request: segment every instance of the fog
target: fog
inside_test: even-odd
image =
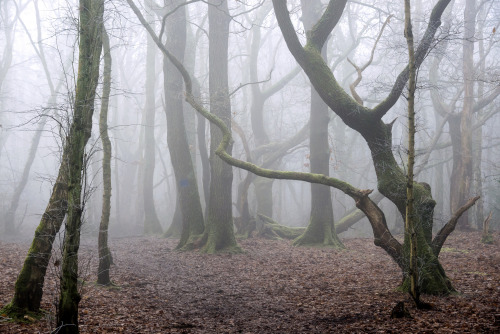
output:
[[[76,7],[70,2],[38,3],[37,10],[31,1],[18,3],[8,2],[2,2],[2,40],[3,58],[1,96],[1,209],[4,217],[11,204],[13,192],[21,181],[36,131],[43,132],[14,218],[17,232],[27,236],[32,234],[48,201],[60,162],[62,143],[70,124],[77,64]],[[133,235],[142,233],[144,210],[141,178],[144,172],[144,133],[154,130],[156,162],[154,168],[154,202],[163,230],[171,224],[175,210],[176,190],[166,136],[162,72],[162,53],[155,49],[155,123],[152,129],[145,126],[146,32],[125,3],[106,3],[105,25],[111,37],[113,63],[109,123],[112,146],[112,177],[111,234]],[[298,132],[308,121],[310,104],[309,81],[303,71],[291,76],[297,65],[287,48],[273,14],[271,3],[250,2],[230,3],[229,69],[232,121],[240,126],[251,151],[263,144],[283,142]],[[430,184],[437,203],[435,215],[438,225],[450,216],[450,181],[453,170],[453,155],[449,127],[436,103],[455,116],[461,112],[463,101],[462,45],[464,4],[458,2],[446,12],[435,42],[418,73],[417,110],[417,151],[418,181]],[[339,25],[334,31],[327,44],[328,61],[338,81],[347,92],[357,76],[355,68],[367,63],[373,49],[373,60],[362,73],[362,79],[355,89],[366,106],[374,106],[386,96],[398,74],[406,64],[406,47],[402,30],[402,10],[398,4],[386,3],[381,8],[369,4],[353,3],[348,5]],[[484,217],[493,212],[492,228],[498,220],[498,137],[495,132],[498,122],[498,36],[495,32],[499,10],[494,2],[488,2],[479,8],[474,41],[473,101],[489,99],[472,117],[474,148],[474,174],[468,196],[481,195],[480,205],[468,211],[474,227],[481,228]],[[330,149],[329,174],[360,188],[376,189],[376,179],[368,149],[363,139],[330,110],[328,141]],[[310,212],[310,186],[296,181],[275,181],[272,190],[273,215],[278,222],[291,226],[307,226]],[[188,6],[188,47],[186,53],[193,61],[192,75],[199,82],[202,102],[208,104],[208,46],[206,5],[197,3]],[[102,154],[98,126],[99,101],[97,100],[92,137],[87,147],[86,178],[85,232],[96,231],[100,219],[102,188],[101,164]],[[406,159],[406,132],[405,101],[403,96],[384,117],[385,122],[393,122],[393,151],[402,167]],[[308,140],[306,135],[301,142],[287,150],[272,167],[281,170],[310,172]],[[186,106],[185,117],[199,185],[201,185],[202,165],[195,137],[195,113]],[[413,19],[416,41],[422,36],[429,14],[429,4],[416,3]],[[335,219],[340,219],[354,204],[340,192],[332,190],[332,200]],[[263,92],[267,94],[263,104],[262,121],[263,128],[256,134],[252,129],[251,112]],[[289,5],[299,39],[305,40],[299,3]],[[400,222],[391,203],[384,200],[381,205],[387,212],[389,224],[395,227]],[[239,134],[234,133],[233,156],[245,160],[246,156]],[[348,235],[369,234],[370,228],[365,221],[354,226]],[[254,215],[260,211],[251,185],[248,193],[250,212]],[[246,175],[246,171],[234,169],[233,195]],[[158,8],[151,23],[159,31],[162,9]],[[288,79],[285,85],[271,94],[266,92],[284,78]],[[390,13],[390,18],[380,37],[376,39]],[[50,102],[51,84],[57,101]],[[430,92],[441,100],[433,103]],[[200,191],[203,208],[206,199]],[[233,214],[239,216],[237,208],[233,206]],[[207,124],[206,141],[210,142]],[[45,58],[47,73],[41,58]],[[46,121],[41,131],[38,125]]]
[[[2,82],[2,128],[1,139],[2,211],[8,210],[14,189],[21,179],[31,144],[41,122],[48,118],[15,217],[16,229],[31,236],[47,203],[60,161],[62,142],[70,124],[77,64],[77,42],[74,4],[67,2],[39,3],[40,31],[38,36],[35,7],[31,2],[18,3],[19,17],[13,3],[2,3],[4,61],[11,51],[13,61],[4,68],[8,71]],[[142,234],[144,209],[141,186],[144,169],[144,133],[154,131],[156,143],[156,163],[154,171],[154,200],[163,229],[169,227],[175,210],[176,192],[166,135],[161,53],[155,49],[156,66],[155,79],[156,120],[153,130],[144,125],[147,34],[126,4],[120,4],[106,12],[106,26],[111,36],[113,64],[109,123],[113,147],[113,193],[111,227],[117,233]],[[463,22],[459,18],[464,5],[456,2],[451,13],[446,13],[436,42],[419,72],[418,102],[417,165],[422,171],[417,180],[431,184],[438,207],[435,219],[444,221],[451,215],[449,202],[453,155],[448,124],[441,125],[442,119],[429,94],[436,91],[441,104],[450,104],[451,113],[459,114],[463,103],[461,70]],[[398,74],[406,64],[406,48],[402,31],[402,10],[398,4],[388,4],[381,8],[355,3],[348,6],[340,24],[328,42],[329,64],[346,91],[356,78],[354,66],[366,63],[375,44],[373,62],[362,72],[362,80],[355,90],[367,106],[373,106],[386,96]],[[250,112],[255,99],[252,89],[257,87],[262,93],[295,70],[297,64],[286,47],[269,3],[231,3],[232,17],[229,40],[229,86],[231,94],[232,120],[242,128],[250,149],[256,149],[262,141],[252,130]],[[469,195],[482,194],[483,212],[495,211],[498,179],[498,138],[494,130],[498,124],[497,73],[498,34],[494,32],[498,7],[489,2],[481,7],[474,39],[474,100],[489,99],[474,115],[474,136],[481,146],[474,149],[475,155],[480,150],[481,163],[476,162],[473,183]],[[308,78],[300,71],[278,91],[267,98],[264,105],[262,132],[268,137],[265,144],[283,142],[298,132],[308,122],[310,98]],[[340,118],[330,111],[329,140],[330,152],[330,174],[359,188],[376,189],[376,179],[369,151],[363,139],[344,124]],[[310,186],[294,181],[275,181],[272,196],[276,220],[290,226],[306,226],[309,219],[310,203]],[[208,104],[208,46],[206,4],[188,5],[191,40],[185,54],[194,58],[193,76],[201,84],[201,101]],[[87,147],[85,226],[87,232],[96,231],[99,220],[102,178],[100,174],[102,154],[96,112],[91,140]],[[406,159],[406,132],[405,101],[403,96],[383,118],[388,123],[394,121],[392,143],[396,158],[403,167]],[[300,143],[288,149],[274,166],[279,170],[310,171],[308,141],[306,135]],[[340,219],[353,203],[340,192],[333,190],[332,199],[336,219]],[[417,39],[422,35],[431,5],[417,4],[414,17]],[[289,7],[300,40],[306,41],[299,3]],[[41,49],[45,54],[48,72],[58,101],[49,106],[50,88],[40,55]],[[247,159],[239,134],[234,133],[233,156]],[[194,136],[194,112],[185,110],[188,136]],[[199,185],[201,185],[201,163],[195,140],[193,150]],[[234,168],[233,194],[247,172]],[[250,188],[249,196],[252,215],[258,213],[257,199]],[[435,61],[441,57],[437,82],[430,79]],[[162,9],[157,9],[153,25],[159,30]],[[427,161],[423,161],[436,135],[440,135]],[[392,15],[379,40],[375,41],[389,13]],[[369,232],[365,222],[353,229],[361,233]],[[391,221],[391,204],[382,202]],[[480,228],[482,224],[470,212],[474,225]],[[251,69],[252,57],[256,58],[257,68]],[[257,43],[255,35],[258,29],[261,36]]]
[[[56,315],[58,327],[77,313],[80,294],[76,291],[80,237],[87,252],[98,251],[97,283],[109,286],[110,259],[114,246],[133,261],[121,266],[146,265],[134,257],[167,246],[168,265],[201,261],[197,252],[239,254],[248,251],[262,264],[276,241],[281,265],[287,262],[286,247],[293,245],[295,258],[327,261],[322,249],[335,252],[346,247],[363,247],[365,256],[383,253],[385,274],[401,268],[405,292],[417,270],[420,280],[416,283],[424,294],[447,295],[455,291],[438,258],[449,235],[458,230],[453,246],[476,235],[487,245],[500,228],[500,96],[500,2],[491,0],[412,1],[406,12],[402,2],[314,0],[104,1],[100,0],[62,1],[12,0],[0,2],[0,242],[33,243],[19,278],[27,271],[43,271],[37,276],[40,292],[18,293],[40,298],[20,306],[20,296],[13,299],[15,308],[39,311],[46,266],[61,267],[61,302]],[[197,255],[171,255],[169,247]],[[126,245],[143,248],[130,256]],[[34,265],[28,262],[40,254],[45,259]],[[161,281],[161,270],[147,279]],[[62,308],[67,299],[74,309]],[[116,243],[108,249],[108,237]],[[415,110],[415,132],[411,124]],[[321,247],[314,250],[297,246]]]

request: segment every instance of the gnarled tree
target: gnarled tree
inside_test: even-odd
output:
[[[392,151],[392,124],[385,124],[382,118],[398,100],[408,79],[409,71],[407,67],[399,74],[388,96],[380,103],[373,108],[363,106],[350,96],[338,83],[334,75],[321,56],[321,50],[329,35],[340,20],[347,0],[331,0],[321,18],[307,34],[307,42],[304,46],[300,43],[290,18],[286,0],[273,0],[276,16],[289,50],[305,72],[323,100],[347,125],[361,134],[367,143],[371,153],[378,181],[378,190],[395,204],[403,217],[406,213],[406,190],[407,184],[405,174],[397,163]],[[422,292],[436,294],[447,294],[454,290],[441,265],[433,248],[432,231],[434,202],[430,189],[427,185],[414,182],[415,216],[419,223],[416,231],[419,242],[417,252],[422,264],[421,281]],[[439,0],[433,8],[425,33],[415,52],[415,64],[417,68],[421,65],[431,45],[436,31],[440,24],[440,17],[450,0]],[[406,258],[400,253],[397,262],[401,264],[406,279],[408,271]],[[380,240],[375,242],[382,246]]]

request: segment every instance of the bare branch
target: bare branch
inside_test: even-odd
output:
[[[393,15],[389,15],[384,22],[372,48],[369,60],[362,66],[358,67],[351,59],[347,58],[348,62],[354,67],[358,75],[355,81],[349,86],[351,93],[356,101],[362,105],[364,104],[364,102],[356,91],[356,88],[362,79],[362,73],[373,61],[374,54],[378,43],[382,35],[385,28],[390,21],[390,20]]]
[[[445,225],[437,234],[432,242],[432,248],[435,255],[438,256],[444,243],[449,235],[453,232],[459,219],[469,208],[473,206],[480,197],[479,195],[475,197],[471,198],[461,207],[455,212],[451,218]]]

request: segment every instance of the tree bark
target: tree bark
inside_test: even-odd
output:
[[[211,124],[210,131],[211,140],[210,149],[211,180],[205,232],[203,238],[203,246],[202,251],[209,253],[225,251],[241,251],[235,239],[232,215],[232,184],[233,176],[232,167],[220,159],[216,154],[217,147],[222,138],[221,130]],[[223,120],[228,128],[230,128],[231,112],[228,83],[228,45],[230,16],[229,15],[227,0],[210,0],[208,8],[209,26],[209,72],[210,112]],[[229,155],[231,151],[231,144],[228,148]]]
[[[419,309],[421,304],[420,299],[419,268],[417,261],[417,251],[418,247],[416,230],[417,218],[415,214],[414,201],[414,190],[413,192],[414,178],[415,150],[415,135],[416,131],[415,122],[415,107],[416,75],[414,45],[414,41],[412,29],[411,10],[411,5],[410,0],[404,0],[405,24],[405,36],[407,43],[409,57],[408,66],[409,70],[408,91],[407,101],[408,105],[408,148],[407,171],[406,202],[405,231],[405,244],[408,244],[409,254],[409,268],[410,294]]]
[[[108,132],[108,110],[111,87],[111,62],[112,62],[109,38],[105,28],[103,32],[102,40],[104,57],[103,80],[103,89],[101,101],[101,109],[99,121],[99,130],[103,148],[102,172],[103,174],[103,187],[102,208],[98,240],[98,248],[99,262],[97,274],[97,283],[103,285],[110,285],[111,283],[109,271],[112,260],[110,251],[108,245],[108,231],[111,206],[111,192],[112,188],[111,179],[111,158],[112,150],[111,143]]]
[[[311,210],[309,224],[304,234],[295,240],[294,245],[298,246],[307,245],[318,245],[339,248],[344,247],[335,230],[330,187],[318,184],[311,184]],[[329,109],[313,87],[311,85],[310,124],[310,156],[309,154],[311,172],[329,176],[330,150],[328,141]],[[305,1],[301,1],[303,13],[302,18],[306,30],[310,31],[321,14],[321,1]],[[322,46],[322,57],[326,60],[326,48]]]
[[[182,77],[173,64],[165,56],[164,61],[164,82],[167,125],[167,140],[177,185],[178,199],[182,215],[182,230],[178,246],[179,249],[192,247],[193,238],[202,234],[204,230],[204,219],[198,189],[196,176],[187,137],[183,104],[183,82]],[[169,16],[166,22],[167,38],[166,47],[172,50],[175,57],[182,62],[184,58],[186,43],[186,6],[180,6],[173,14]],[[171,9],[185,2],[185,0],[178,0],[171,3]]]
[[[146,81],[145,85],[146,95],[145,109],[144,113],[145,117],[144,126],[144,172],[142,176],[142,190],[144,210],[144,234],[162,234],[162,228],[156,212],[154,197],[154,191],[153,186],[154,182],[155,160],[155,116],[156,112],[155,79],[156,75],[155,68],[155,47],[154,42],[149,35],[147,39],[146,64]],[[145,5],[147,12],[146,17],[149,21],[153,21],[154,17],[151,11],[150,5],[151,1],[145,0]]]
[[[460,115],[460,151],[455,153],[459,153],[458,165],[454,167],[454,179],[449,181],[453,184],[457,184],[457,192],[451,191],[451,212],[455,212],[458,208],[464,204],[470,193],[473,180],[472,157],[472,116],[474,109],[474,87],[475,77],[473,56],[474,58],[475,19],[477,12],[475,6],[476,0],[466,0],[464,12],[464,27],[463,50],[463,68],[464,94],[462,111]],[[467,215],[462,215],[458,223],[459,228],[472,228]]]

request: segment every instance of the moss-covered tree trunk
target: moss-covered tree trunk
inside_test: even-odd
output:
[[[146,81],[145,85],[146,97],[144,114],[145,120],[143,123],[145,125],[144,134],[144,172],[142,176],[142,187],[144,210],[144,234],[161,234],[163,231],[159,220],[157,216],[155,205],[153,191],[155,163],[155,117],[156,111],[155,80],[156,76],[155,65],[155,52],[156,48],[150,36],[147,36],[146,66]],[[145,6],[147,9],[147,18],[150,22],[155,19],[151,11],[150,5],[151,1],[145,0]]]
[[[167,125],[167,139],[176,181],[179,203],[182,215],[182,230],[178,248],[188,247],[193,238],[202,234],[204,230],[204,223],[203,214],[193,162],[187,136],[184,116],[183,97],[183,79],[172,63],[165,56],[164,61],[164,82]],[[168,18],[166,24],[167,38],[166,47],[171,50],[176,58],[183,62],[186,45],[186,6],[180,6],[186,0],[177,0],[170,3],[171,8],[179,7]]]
[[[84,167],[85,151],[86,144],[91,134],[95,97],[99,76],[99,68],[102,45],[104,0],[80,0],[79,5],[80,14],[79,31],[79,52],[78,73],[75,96],[73,119],[68,138],[68,216],[65,229],[60,285],[60,295],[57,318],[59,329],[58,333],[78,333],[78,306],[81,298],[78,286],[78,253],[80,242],[80,231],[82,223],[83,206],[82,199],[82,172]]]
[[[210,147],[210,156],[211,174],[210,191],[206,221],[206,226],[203,238],[203,251],[209,253],[224,251],[239,251],[234,232],[232,214],[232,182],[233,178],[232,167],[220,159],[215,153],[219,142],[222,140],[222,134],[220,129],[211,124],[210,129],[211,142]],[[230,128],[231,112],[228,83],[228,45],[230,17],[226,0],[210,0],[208,8],[209,26],[209,75],[210,111],[223,120],[228,128]],[[231,152],[230,146],[227,152]]]
[[[7,313],[9,317],[22,319],[25,312],[39,312],[43,292],[43,288],[46,271],[48,266],[52,251],[53,242],[61,226],[67,211],[67,170],[68,166],[67,151],[67,146],[66,144],[63,154],[57,178],[53,187],[51,196],[37,228],[30,248],[26,257],[22,268],[16,281],[13,300],[2,310],[2,313]]]
[[[311,210],[309,224],[303,235],[295,240],[294,245],[315,245],[342,248],[343,246],[335,231],[333,209],[331,198],[331,188],[320,184],[311,184]],[[329,176],[330,150],[328,140],[329,108],[317,93],[314,87],[311,86],[310,123],[310,156],[309,154],[311,172],[324,175]],[[301,1],[303,14],[302,19],[305,28],[308,32],[321,15],[321,1],[317,0],[311,1],[305,1]],[[323,58],[326,59],[326,48],[322,48]]]
[[[107,33],[103,28],[103,36],[102,40],[104,57],[103,80],[103,90],[101,100],[101,109],[99,121],[99,130],[103,148],[102,172],[103,174],[103,187],[102,208],[98,239],[98,250],[99,262],[97,274],[97,283],[103,285],[108,285],[111,283],[110,278],[111,253],[108,246],[108,231],[111,207],[111,158],[112,150],[111,143],[108,132],[108,110],[111,86],[111,62],[112,62],[109,38]]]
[[[288,12],[286,0],[272,0],[280,28],[290,51],[306,73],[321,97],[334,112],[341,117],[344,123],[360,133],[366,141],[370,149],[378,181],[378,188],[381,193],[395,203],[403,217],[406,211],[406,177],[393,156],[392,147],[391,124],[385,124],[381,119],[397,101],[408,79],[408,68],[404,69],[397,78],[390,93],[385,100],[371,109],[357,103],[338,83],[332,72],[321,56],[321,49],[332,30],[337,25],[347,1],[330,1],[322,17],[307,36],[307,44],[303,47],[296,34]],[[421,276],[422,292],[437,294],[446,294],[453,291],[452,287],[431,247],[433,209],[436,204],[431,195],[430,187],[418,184],[414,184],[415,212],[417,229],[416,233],[418,245],[417,253],[422,262]],[[423,62],[440,22],[441,15],[450,0],[439,0],[432,11],[427,29],[420,44],[415,52],[415,64],[417,68]],[[407,256],[397,262],[402,264],[403,274],[407,278]]]

